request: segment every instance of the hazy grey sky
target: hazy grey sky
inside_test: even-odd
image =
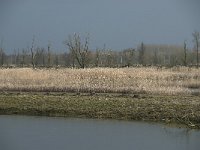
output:
[[[60,51],[66,49],[62,42],[67,38],[69,34],[78,33],[82,35],[90,34],[90,42],[91,48],[102,47],[105,43],[107,48],[118,49],[133,47],[135,47],[141,42],[152,44],[182,44],[184,40],[188,40],[191,45],[192,33],[195,30],[200,31],[200,0],[0,0],[0,39],[3,40],[3,47],[8,51],[13,51],[14,47],[16,49],[30,46],[33,35],[36,37],[36,44],[45,48],[50,40],[54,49]]]

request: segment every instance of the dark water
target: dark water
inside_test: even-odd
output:
[[[200,130],[193,130],[181,129],[163,126],[163,125],[147,123],[135,122],[100,120],[75,119],[63,118],[35,117],[17,116],[0,116],[0,150],[133,150],[131,149],[140,150],[200,150]]]

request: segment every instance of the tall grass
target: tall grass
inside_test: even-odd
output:
[[[187,94],[195,92],[198,93],[200,90],[200,70],[193,68],[188,68],[184,67],[167,69],[158,69],[154,67],[150,68],[141,67],[143,68],[103,68],[81,69],[36,69],[26,68],[4,69],[0,69],[0,90],[3,91],[61,91],[92,92],[126,92],[133,93],[137,92],[141,93],[174,94],[185,93]]]

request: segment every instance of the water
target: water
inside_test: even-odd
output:
[[[127,150],[133,149],[138,150],[199,150],[200,146],[200,130],[191,130],[168,127],[162,125],[156,124],[137,122],[120,121],[106,120],[78,119],[60,118],[40,117],[20,116],[0,116],[0,150],[69,150]]]

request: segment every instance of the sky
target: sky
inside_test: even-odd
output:
[[[11,52],[15,49],[20,49],[30,47],[34,35],[35,38],[35,43],[37,46],[46,48],[50,42],[53,50],[59,52],[66,51],[66,47],[63,43],[63,41],[67,40],[68,36],[77,33],[83,37],[89,34],[90,38],[90,49],[103,48],[105,43],[106,48],[118,50],[135,47],[142,42],[149,44],[173,44],[182,45],[185,39],[191,47],[192,43],[192,32],[196,31],[200,31],[200,0],[0,0],[0,46],[4,48],[7,52]]]

